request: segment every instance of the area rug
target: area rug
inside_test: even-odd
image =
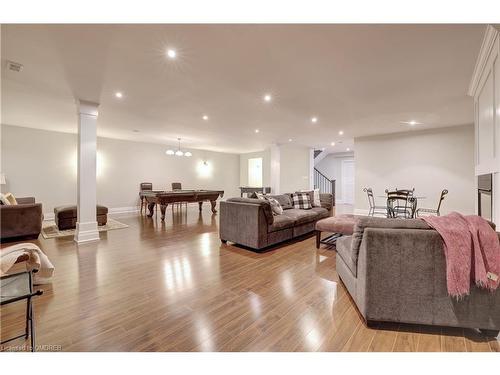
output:
[[[42,234],[43,238],[47,239],[52,238],[71,236],[74,236],[76,229],[59,230],[54,221],[53,220],[43,221]],[[102,226],[98,226],[98,231],[101,232],[112,230],[119,229],[127,228],[129,226],[114,219],[108,218],[106,224]]]

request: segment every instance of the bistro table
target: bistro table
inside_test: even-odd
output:
[[[414,201],[413,208],[411,214],[411,218],[415,218],[416,213],[417,209],[418,201],[423,199],[427,199],[427,197],[425,196],[419,196],[415,195],[410,197],[407,199]],[[379,195],[376,197],[381,198],[386,198],[387,200],[387,195]],[[388,211],[388,217],[389,215],[389,209]]]

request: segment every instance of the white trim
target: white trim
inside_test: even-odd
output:
[[[499,33],[493,26],[487,24],[487,26],[478,57],[475,66],[472,78],[469,86],[468,93],[469,96],[475,96],[477,90],[480,84],[481,78],[486,66],[490,55],[495,45],[495,40]]]
[[[367,209],[362,209],[356,208],[355,207],[354,212],[355,215],[368,216],[369,210]]]
[[[80,244],[100,240],[99,233],[97,229],[97,220],[92,222],[85,222],[81,223],[77,222],[76,225],[76,229],[74,237],[74,241]]]
[[[140,212],[140,207],[136,206],[131,206],[129,207],[120,207],[112,208],[108,209],[108,215],[112,215],[131,214],[139,214]]]

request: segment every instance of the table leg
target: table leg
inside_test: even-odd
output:
[[[152,217],[154,213],[155,204],[154,202],[152,203],[147,203],[147,207],[149,211],[150,212],[146,215],[149,217]]]
[[[202,211],[202,206],[203,202],[201,201],[199,202],[198,203],[199,207],[199,211]]]
[[[160,205],[161,215],[161,220],[164,221],[165,219],[165,217],[166,209],[168,205],[166,204],[164,205]]]
[[[216,201],[214,200],[215,201],[210,201],[211,205],[211,209],[213,213],[217,213],[216,206]]]

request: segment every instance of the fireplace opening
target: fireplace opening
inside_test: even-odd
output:
[[[478,215],[488,220],[492,221],[492,201],[493,203],[492,194],[492,174],[487,174],[478,176]]]

